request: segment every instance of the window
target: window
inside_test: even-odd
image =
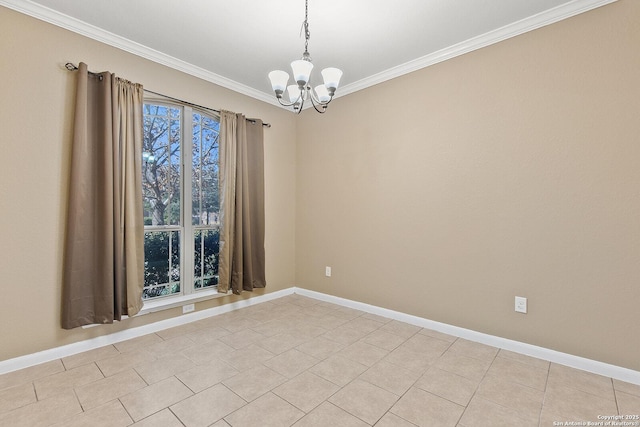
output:
[[[163,297],[193,294],[199,291],[216,287],[218,280],[219,230],[219,194],[218,185],[219,118],[184,105],[155,102],[145,102],[143,109],[144,116],[142,182],[143,186],[145,259],[143,300]]]

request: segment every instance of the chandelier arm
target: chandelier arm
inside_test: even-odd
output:
[[[320,109],[319,110],[316,104],[317,103],[312,102],[313,107],[318,113],[323,114],[326,112],[326,104],[320,104],[324,108]]]
[[[285,107],[289,107],[295,105],[295,102],[291,103],[286,103],[282,102],[282,98],[277,98],[279,104]]]
[[[307,85],[306,90],[309,92],[311,100],[316,103],[320,104],[323,102],[321,102],[315,97],[314,92],[310,85]]]
[[[300,103],[300,107],[304,104],[304,100],[303,93],[301,90],[301,93],[296,100],[290,103],[286,103],[282,101],[282,97],[277,97],[279,104],[285,107],[290,107]]]
[[[326,106],[332,101],[333,97],[333,95],[330,95],[330,99],[327,101],[321,101],[317,98],[314,95],[314,93],[310,86],[307,86],[307,88],[310,93],[312,101],[313,102],[317,103],[319,105]]]
[[[329,104],[330,100],[326,102],[322,102],[315,98],[311,89],[309,89],[311,101],[314,108],[318,113],[324,114],[326,111],[327,105]],[[322,107],[322,109],[318,109],[318,106]]]

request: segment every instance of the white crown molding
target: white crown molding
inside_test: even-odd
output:
[[[372,86],[487,46],[560,21],[611,3],[618,0],[574,0],[567,3],[454,45],[341,87],[334,99],[368,88]],[[211,72],[99,28],[40,5],[29,0],[0,0],[1,5],[25,14],[147,59],[264,102],[274,105],[280,106],[274,96]],[[303,109],[310,108],[309,104]]]
[[[454,45],[341,87],[335,97],[336,99],[349,94],[418,70],[536,29],[614,2],[618,0],[574,0],[562,5]],[[155,62],[267,103],[280,106],[274,96],[250,87],[145,46],[35,3],[29,0],[0,0],[0,4],[14,10],[82,35]]]
[[[341,87],[335,98],[341,97],[346,95],[392,79],[473,51],[566,19],[619,0],[574,0],[570,2],[481,35],[464,41],[428,55],[424,56]]]
[[[0,0],[0,5],[87,37],[160,64],[245,95],[278,106],[277,100],[273,96],[191,64],[97,27],[28,0]]]

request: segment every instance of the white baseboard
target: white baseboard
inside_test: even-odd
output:
[[[293,294],[296,288],[292,287],[286,289],[207,309],[186,314],[172,318],[94,338],[10,359],[0,362],[0,374],[6,373],[54,360],[97,348],[178,326],[265,302],[285,296]]]
[[[422,318],[415,316],[359,302],[296,287],[294,292],[300,295],[358,310],[411,324],[417,326],[430,329],[472,341],[511,351],[586,371],[627,382],[640,385],[640,372],[633,370],[561,352],[487,334]]]
[[[184,315],[142,326],[50,349],[0,362],[0,374],[6,373],[69,356],[86,351],[199,320],[255,305],[295,293],[296,294],[358,310],[444,333],[476,342],[515,352],[631,383],[640,385],[640,372],[633,370],[569,354],[487,334],[379,307],[343,298],[295,287],[291,287],[283,290]]]

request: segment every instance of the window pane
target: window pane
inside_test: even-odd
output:
[[[169,109],[170,108],[159,105],[149,104],[144,104],[143,110],[145,115],[155,115],[164,116],[164,117],[168,116],[169,110]]]
[[[219,122],[209,117],[199,114],[193,114],[193,126],[192,143],[193,147],[192,170],[192,224],[197,225],[215,225],[219,223],[218,214],[219,210],[218,165],[218,154]]]
[[[206,287],[218,285],[218,265],[219,243],[219,229],[212,229],[196,230],[194,233],[194,285],[197,290]]]
[[[144,104],[143,153],[143,196],[145,225],[165,225],[169,224],[178,225],[180,220],[180,113],[180,109],[151,104]]]
[[[181,124],[179,119],[171,119],[171,138],[169,147],[170,153],[170,157],[169,161],[170,165],[170,190],[168,224],[175,225],[180,225],[180,215],[181,205],[180,194],[181,156],[180,147],[181,133],[180,128]]]
[[[200,114],[194,113],[193,116],[192,144],[192,181],[191,185],[192,191],[192,224],[197,225],[201,224],[200,212],[201,212],[200,184],[201,176],[200,172],[201,158],[201,146],[200,139],[202,127],[201,125],[202,117]]]
[[[144,271],[144,283],[143,298],[149,298],[172,294],[180,292],[180,231],[146,231],[144,245],[145,254]]]

